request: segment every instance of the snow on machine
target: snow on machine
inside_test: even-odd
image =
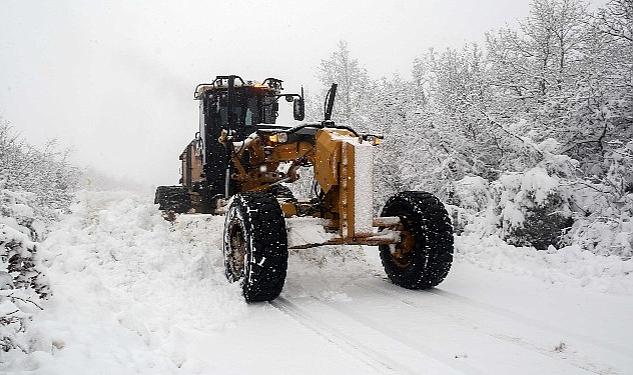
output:
[[[289,249],[302,249],[324,245],[342,245],[349,244],[378,246],[385,271],[392,282],[408,289],[421,289],[436,286],[447,276],[452,262],[453,232],[449,216],[443,204],[432,194],[418,191],[403,191],[388,199],[379,218],[373,215],[373,151],[383,138],[379,135],[358,133],[353,128],[333,123],[331,117],[337,85],[333,84],[326,98],[324,121],[302,122],[297,126],[286,126],[276,123],[281,97],[293,104],[294,120],[304,121],[304,94],[283,94],[282,80],[267,78],[261,83],[246,81],[235,75],[217,77],[210,83],[199,84],[195,89],[194,99],[199,100],[200,123],[199,131],[181,154],[181,178],[179,186],[159,186],[156,190],[155,202],[170,220],[180,213],[201,213],[224,214],[223,251],[226,275],[230,282],[240,281],[246,301],[269,301],[279,296],[285,281]],[[325,241],[289,246],[285,219],[295,216],[314,217],[333,236]],[[297,200],[286,185],[299,180],[299,167],[311,167],[313,171],[313,197],[308,200]]]

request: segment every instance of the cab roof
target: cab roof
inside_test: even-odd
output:
[[[194,92],[194,100],[200,100],[203,96],[203,94],[209,91],[228,91],[229,81],[232,77],[235,89],[249,87],[269,91],[275,94],[280,93],[283,89],[282,84],[282,80],[274,78],[266,78],[261,83],[256,81],[244,81],[241,77],[234,75],[229,76],[218,76],[210,83],[201,83],[196,86]]]

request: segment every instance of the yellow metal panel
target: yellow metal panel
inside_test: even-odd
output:
[[[355,186],[354,153],[354,147],[348,143],[343,141],[341,144],[341,158],[340,167],[339,192],[340,232],[342,238],[353,238],[355,234],[354,197]]]
[[[295,143],[279,144],[275,145],[273,152],[269,160],[278,161],[292,161],[297,159],[309,153],[313,148],[311,144],[307,142],[293,142]]]
[[[360,142],[357,137],[346,135],[332,138],[341,144],[339,167],[338,195],[339,225],[341,237],[350,240],[371,235],[373,231],[372,222],[373,216],[371,194],[372,187],[371,168],[371,146]],[[358,185],[359,181],[363,184]]]
[[[341,142],[333,139],[333,133],[328,130],[320,130],[316,136],[316,153],[314,167],[314,171],[315,177],[324,193],[328,193],[333,186],[338,184],[338,164],[340,153]]]
[[[297,209],[296,204],[295,204],[291,202],[281,202],[280,205],[285,217],[291,217],[297,215]]]

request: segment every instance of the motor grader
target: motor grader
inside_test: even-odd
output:
[[[441,201],[427,192],[409,191],[397,193],[386,202],[380,216],[374,216],[372,191],[373,187],[373,154],[375,147],[381,143],[382,136],[360,133],[347,126],[335,124],[331,119],[337,85],[333,84],[325,100],[323,121],[304,122],[304,101],[303,88],[300,94],[284,94],[281,80],[269,77],[262,82],[245,81],[237,75],[216,76],[212,82],[196,85],[193,98],[199,101],[199,130],[180,156],[181,164],[181,177],[179,186],[161,186],[157,188],[155,202],[169,220],[182,213],[201,213],[224,214],[223,253],[226,277],[232,282],[240,281],[244,298],[248,301],[269,301],[278,297],[283,287],[287,271],[288,243],[286,219],[296,216],[315,217],[333,236],[324,242],[296,245],[289,248],[300,249],[324,245],[377,245],[384,268],[391,282],[409,289],[421,289],[436,286],[446,277],[452,263],[453,233],[449,216]],[[300,178],[298,171],[303,166],[313,170],[313,197],[298,201],[287,186]],[[301,122],[294,126],[276,124],[281,98],[292,103],[294,119]]]

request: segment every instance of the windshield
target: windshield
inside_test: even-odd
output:
[[[276,103],[274,97],[261,95],[266,93],[250,91],[246,88],[243,90],[237,90],[234,105],[232,109],[232,113],[234,117],[234,123],[238,126],[253,126],[259,123],[275,123],[276,115]],[[228,125],[228,94],[225,92],[214,94],[212,101],[212,109],[219,118],[219,123],[223,125]]]

